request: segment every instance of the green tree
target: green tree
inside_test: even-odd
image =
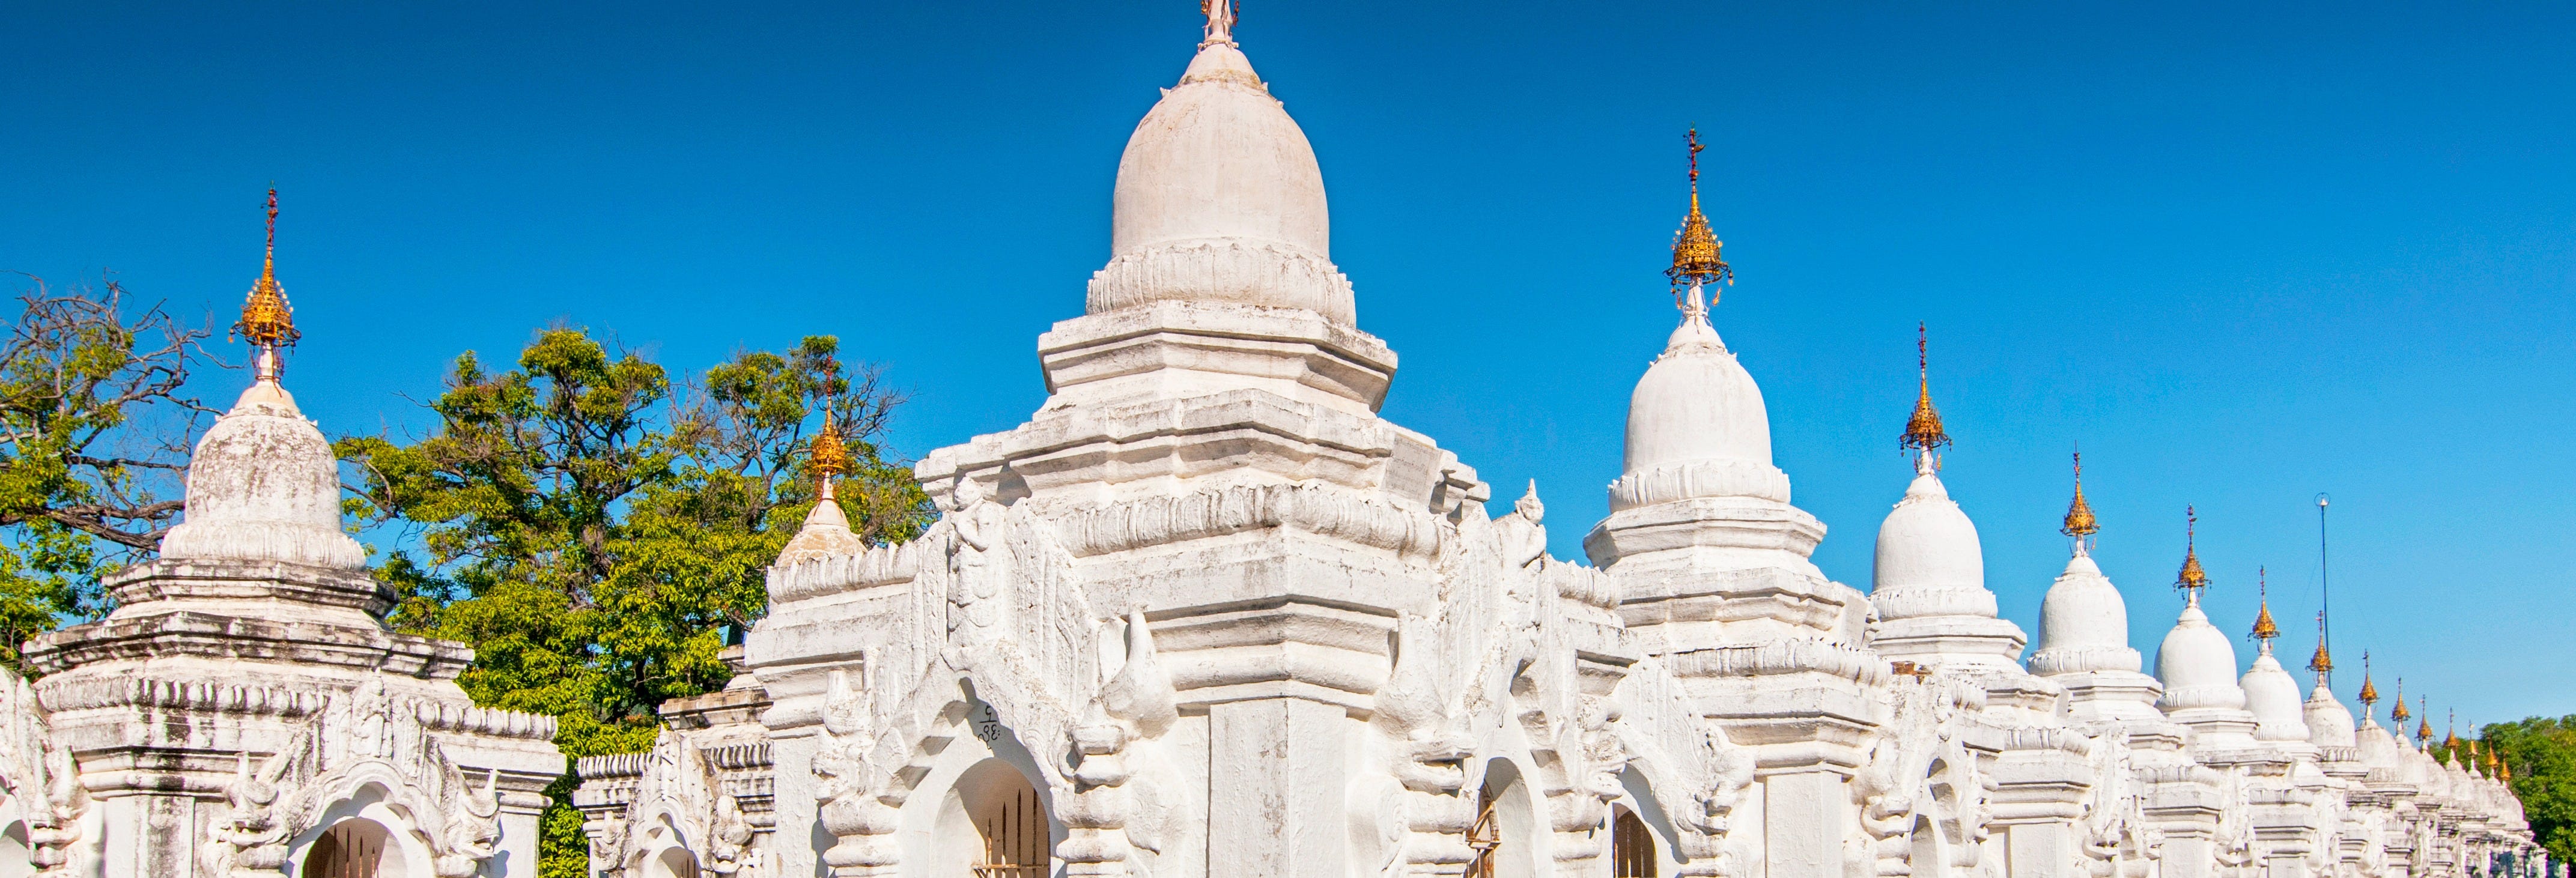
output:
[[[101,575],[150,554],[180,511],[189,440],[205,417],[214,413],[183,392],[209,331],[181,324],[159,305],[130,309],[123,289],[112,281],[97,287],[54,288],[32,275],[7,338],[0,342],[0,663],[23,672],[17,647],[30,637],[66,622],[94,620],[111,608],[100,586]]]
[[[2500,756],[2511,775],[2511,788],[2521,802],[2536,840],[2548,849],[2554,862],[2576,862],[2576,714],[2560,718],[2529,717],[2518,722],[2486,725],[2480,732],[2487,745]]]
[[[839,495],[853,527],[872,540],[907,539],[928,523],[932,509],[905,467],[876,444],[902,397],[881,387],[875,371],[845,366],[831,337],[808,337],[790,351],[741,353],[690,383],[675,386],[663,368],[631,352],[610,350],[582,330],[557,328],[540,333],[509,372],[491,372],[470,352],[459,358],[431,408],[439,421],[429,435],[405,443],[386,436],[344,438],[336,449],[363,477],[349,505],[361,520],[402,528],[378,572],[404,596],[394,618],[401,628],[471,643],[478,656],[459,681],[480,704],[558,716],[563,752],[574,757],[649,749],[661,701],[720,689],[731,671],[718,657],[728,628],[745,628],[765,612],[764,571],[813,505],[816,486],[801,470],[808,425],[830,416],[849,440],[854,466]],[[568,777],[546,817],[541,869],[549,877],[581,875],[585,855],[577,813],[564,804]]]

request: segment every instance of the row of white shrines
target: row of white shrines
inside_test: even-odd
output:
[[[587,758],[577,768],[595,876],[1594,876],[2148,878],[2537,875],[2550,871],[2506,786],[2346,709],[2321,677],[2305,700],[2268,646],[2240,680],[2231,638],[2186,608],[2148,676],[2129,644],[2122,597],[2086,555],[2090,512],[2070,513],[2076,551],[2047,596],[2035,653],[1985,588],[1977,532],[1934,475],[1938,424],[1926,395],[1909,435],[1924,447],[1916,477],[1881,529],[1871,593],[1828,580],[1808,561],[1825,528],[1789,502],[1758,388],[1712,329],[1696,283],[1669,345],[1636,387],[1611,514],[1584,538],[1591,565],[1550,558],[1536,492],[1490,519],[1488,484],[1428,438],[1377,417],[1397,358],[1356,324],[1350,284],[1330,263],[1324,191],[1311,147],[1232,41],[1221,0],[1194,61],[1130,139],[1116,182],[1114,257],[1090,282],[1087,309],[1038,341],[1050,397],[1026,425],[933,452],[916,469],[945,515],[917,541],[869,547],[824,503],[769,571],[770,613],[747,637],[731,687],[664,706],[667,728],[651,753]],[[281,330],[263,333],[262,376],[196,448],[184,516],[155,559],[114,576],[115,613],[28,644],[38,681],[5,680],[1,876],[534,876],[543,789],[564,773],[550,718],[473,707],[454,681],[470,649],[386,630],[390,597],[342,526],[333,455],[274,377]],[[1704,283],[1723,267],[1693,197],[1676,275]],[[272,273],[250,309],[287,325]]]

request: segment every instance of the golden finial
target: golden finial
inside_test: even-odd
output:
[[[2509,760],[2498,758],[2494,761],[2494,773],[2499,781],[2510,784],[2512,777]],[[2491,748],[2491,758],[2493,752]]]
[[[2429,725],[2429,698],[2419,694],[2419,705],[2422,715],[2416,734],[2419,744],[2429,743],[2432,735]]]
[[[292,347],[300,337],[292,322],[292,310],[274,274],[275,223],[278,212],[276,189],[270,188],[267,201],[267,245],[262,274],[248,295],[239,320],[232,329],[232,335],[271,355],[276,347]]]
[[[1918,399],[1900,441],[1900,448],[1915,449],[1929,458],[1926,463],[1936,470],[1938,466],[1937,457],[1931,457],[1938,448],[1951,444],[1951,439],[1946,433],[1928,390],[1928,330],[1925,324],[1918,323]]]
[[[828,490],[835,478],[849,469],[851,460],[843,440],[831,415],[827,411],[824,425],[812,441],[807,464],[808,469],[816,474],[822,485]]]
[[[2073,454],[2074,484],[2074,493],[2060,532],[2076,539],[2078,552],[2084,551],[2089,538],[2099,530],[2097,520],[2083,494],[2081,483],[2081,459],[2079,446]]]
[[[2259,641],[2265,641],[2264,647],[2268,652],[2269,646],[2268,641],[2280,637],[2280,632],[2274,619],[2268,610],[2268,595],[2267,568],[2258,567],[2258,615],[2250,635]]]
[[[2446,720],[2446,733],[2443,746],[2448,750],[2455,751],[2462,745],[2456,734],[2456,709],[2451,709]]]
[[[2326,623],[2324,611],[2318,613],[2319,643],[2308,665],[2308,669],[2321,675],[2330,674],[2334,666],[2330,656],[2326,640]]]
[[[2191,593],[2193,600],[2197,598],[2198,590],[2207,588],[2210,583],[2196,556],[2196,507],[2187,505],[2187,555],[2178,574],[2176,586]]]
[[[1732,270],[1721,258],[1722,243],[1715,238],[1701,209],[1699,201],[1697,155],[1705,146],[1699,142],[1695,127],[1687,133],[1689,167],[1690,208],[1672,246],[1673,263],[1666,273],[1678,298],[1690,288],[1723,281],[1731,286]]]
[[[2402,676],[2397,678],[2394,701],[2395,705],[2391,714],[2396,733],[2402,738],[2405,733],[2403,726],[2406,720],[2412,715],[2408,710],[2403,699],[2402,688],[2403,682]]]
[[[2379,700],[2379,695],[2372,680],[2370,669],[2370,654],[2366,649],[2363,655],[2365,677],[2358,696],[2359,701],[2365,705],[2367,711]]]

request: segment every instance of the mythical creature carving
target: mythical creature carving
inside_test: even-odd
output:
[[[313,829],[327,808],[371,785],[382,788],[387,799],[407,812],[420,836],[426,839],[437,878],[467,878],[495,853],[500,834],[497,771],[487,773],[478,791],[422,723],[423,712],[437,712],[437,705],[387,695],[378,681],[371,680],[357,689],[333,696],[329,707],[290,737],[287,744],[254,764],[251,752],[241,753],[235,780],[224,789],[228,811],[213,822],[204,855],[207,874],[246,877],[272,875],[286,863],[290,841]]]

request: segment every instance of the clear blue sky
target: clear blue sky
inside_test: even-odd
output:
[[[1991,587],[2026,630],[2065,555],[2066,451],[2080,440],[2104,529],[2097,557],[2129,595],[2135,642],[2148,653],[2174,617],[2184,504],[2198,503],[2215,621],[2238,632],[2251,621],[2255,567],[2269,564],[2291,665],[2310,648],[2318,577],[2314,493],[2333,492],[2337,656],[2351,669],[2372,649],[2383,693],[2396,677],[2473,721],[2574,712],[2570,553],[2576,268],[2576,6],[2550,5],[1853,3],[1740,5],[1252,2],[1237,34],[1318,149],[1334,208],[1334,257],[1358,285],[1361,321],[1404,358],[1385,415],[1440,439],[1510,497],[1537,478],[1561,557],[1604,512],[1629,389],[1675,320],[1658,271],[1682,207],[1680,131],[1694,122],[1708,135],[1708,211],[1740,276],[1715,321],[1767,392],[1778,461],[1830,532],[1816,559],[1836,579],[1866,587],[1875,527],[1910,475],[1895,445],[1913,390],[1913,326],[1932,325],[1934,391],[1957,440],[1944,476],[1983,532]],[[907,455],[1019,423],[1042,400],[1033,337],[1081,309],[1084,279],[1106,259],[1110,183],[1128,131],[1187,62],[1199,22],[1192,2],[1105,4],[7,4],[11,64],[0,80],[0,266],[70,282],[110,268],[136,293],[227,319],[257,271],[261,190],[282,188],[281,275],[307,335],[289,376],[307,410],[334,434],[414,427],[446,361],[467,348],[504,357],[550,320],[592,327],[681,369],[827,332],[916,392],[895,437]]]

